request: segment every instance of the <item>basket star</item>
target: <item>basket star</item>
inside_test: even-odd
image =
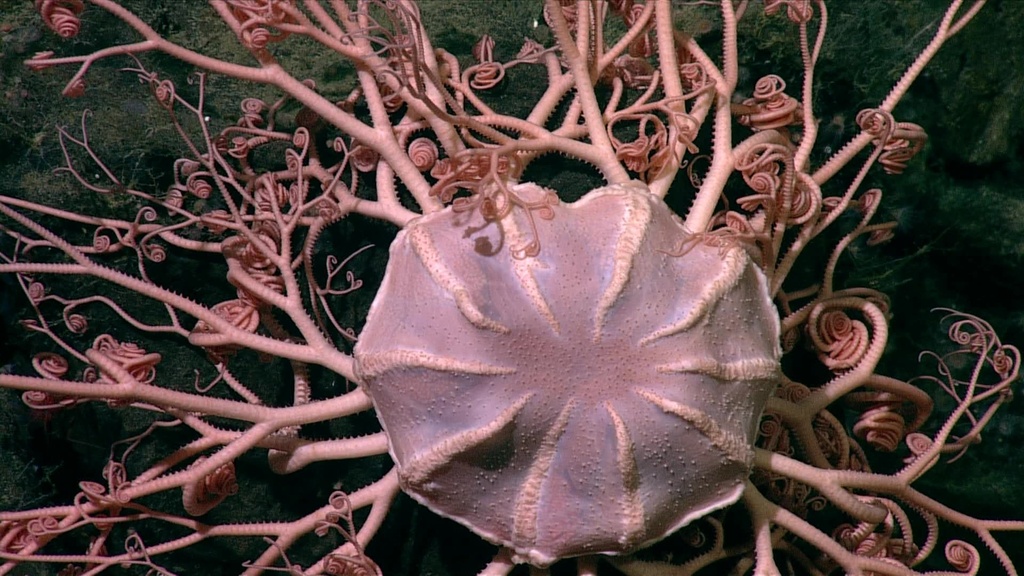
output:
[[[462,523],[486,539],[514,550],[515,560],[543,567],[565,556],[630,553],[739,498],[750,470],[758,419],[779,378],[779,321],[762,274],[738,243],[687,234],[669,208],[637,181],[593,190],[576,202],[554,204],[548,218],[537,218],[520,207],[491,222],[475,211],[445,210],[418,218],[392,244],[387,271],[355,350],[358,373],[378,412],[405,492],[434,511]],[[510,191],[523,199],[545,193],[535,184],[517,184]],[[531,242],[540,244],[536,255],[524,255],[516,248]]]

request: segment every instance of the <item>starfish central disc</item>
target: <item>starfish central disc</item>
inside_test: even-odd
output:
[[[594,553],[625,554],[654,542],[703,515],[737,501],[749,472],[757,423],[779,375],[779,321],[762,275],[741,247],[726,243],[711,245],[687,234],[669,209],[639,182],[595,189],[575,203],[552,206],[553,218],[540,220],[517,208],[497,222],[487,222],[476,212],[455,212],[450,208],[414,220],[394,240],[385,276],[355,349],[356,371],[375,406],[406,492],[436,512],[464,524],[487,540],[514,549],[516,560],[544,566],[560,558]],[[514,249],[534,240],[541,245],[537,256],[521,257]],[[541,192],[536,184],[519,184],[512,189],[520,197]]]

